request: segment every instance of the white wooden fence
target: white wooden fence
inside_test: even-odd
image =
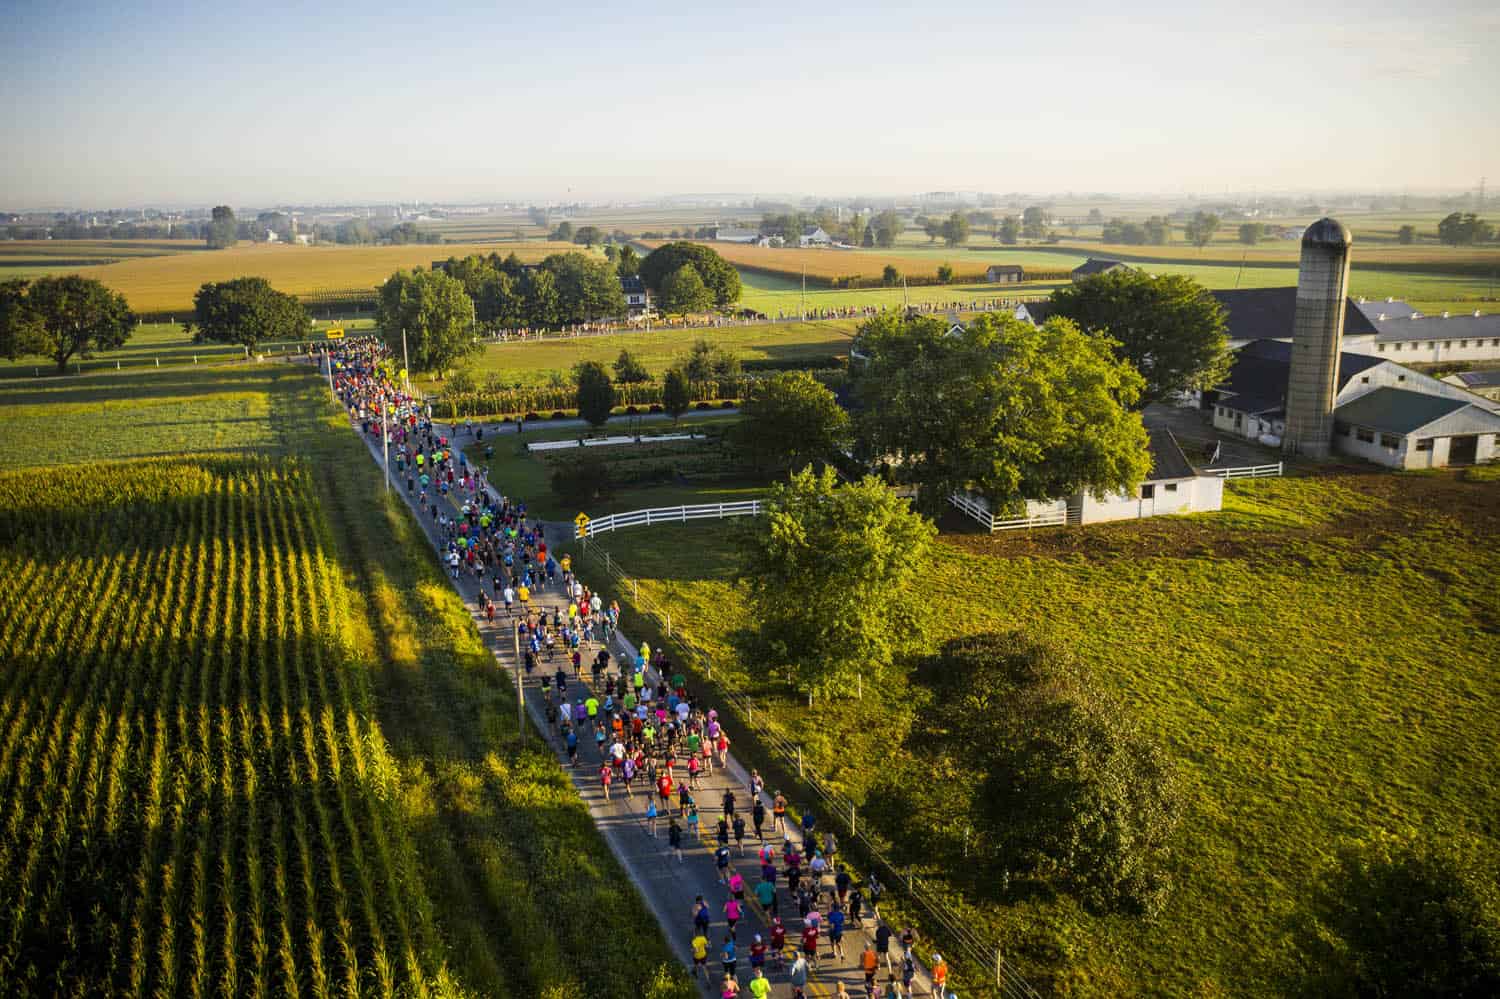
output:
[[[674,507],[646,509],[611,515],[588,521],[586,531],[577,532],[578,537],[593,536],[622,528],[667,523],[677,523],[703,519],[718,519],[731,517],[752,516],[761,514],[761,503],[757,500],[690,505]]]
[[[1206,474],[1226,479],[1272,477],[1280,477],[1283,473],[1283,462],[1279,462],[1272,464],[1207,470]]]
[[[949,496],[950,503],[991,532],[1049,526],[1065,526],[1067,522],[1067,512],[1065,508],[1020,518],[996,518],[986,504],[967,494],[956,493]]]

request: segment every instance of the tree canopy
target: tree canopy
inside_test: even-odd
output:
[[[700,312],[708,309],[714,304],[714,296],[693,266],[685,263],[662,281],[658,301],[659,308],[666,313],[683,313]]]
[[[899,214],[891,210],[887,210],[880,213],[873,219],[872,226],[874,233],[874,241],[877,246],[887,248],[893,246],[904,228],[904,223]]]
[[[757,384],[741,404],[746,417],[739,429],[743,449],[762,470],[796,471],[813,462],[830,461],[850,440],[850,420],[829,389],[804,370],[779,373]]]
[[[1184,234],[1189,242],[1201,249],[1211,240],[1221,224],[1221,220],[1218,215],[1198,210],[1184,226]]]
[[[1454,246],[1465,246],[1489,241],[1494,235],[1494,229],[1490,223],[1480,218],[1474,213],[1452,212],[1438,223],[1438,237],[1442,243]]]
[[[541,262],[541,269],[553,273],[559,303],[558,320],[565,323],[589,322],[595,319],[622,315],[627,310],[617,271],[607,260],[582,253],[551,254]]]
[[[1015,634],[978,634],[948,642],[920,671],[932,678],[944,710],[943,739],[962,747],[977,776],[967,803],[975,828],[981,832],[981,855],[1002,877],[1070,892],[1096,911],[1156,912],[1164,903],[1171,884],[1164,865],[1181,811],[1180,796],[1163,753],[1130,725],[1117,700],[1099,691],[1087,672],[1068,653]]]
[[[720,306],[727,306],[740,299],[741,283],[738,271],[709,246],[688,242],[669,242],[651,251],[641,263],[638,273],[645,284],[660,296],[667,277],[686,265],[692,266],[705,286],[711,291],[714,303]]]
[[[261,340],[294,339],[307,334],[309,319],[305,306],[293,296],[275,290],[265,278],[244,277],[222,282],[204,283],[195,295],[195,311],[192,325],[195,341],[241,344],[253,350]]]
[[[638,275],[641,263],[641,259],[634,247],[627,244],[620,247],[616,264],[616,268],[620,277],[632,277]]]
[[[1300,949],[1306,965],[1304,991],[1307,996],[1330,997],[1398,996],[1411,997],[1492,996],[1500,993],[1500,875],[1492,853],[1475,843],[1444,838],[1402,839],[1384,836],[1343,848],[1315,887],[1301,932]]]
[[[970,223],[965,216],[956,211],[940,224],[940,233],[946,244],[951,247],[966,242],[970,234]]]
[[[1068,318],[1089,333],[1106,336],[1116,342],[1116,355],[1130,362],[1146,381],[1139,404],[1166,400],[1178,392],[1210,389],[1225,379],[1232,361],[1225,333],[1227,317],[1221,303],[1192,278],[1182,275],[1153,276],[1133,268],[1118,268],[1057,288],[1051,297],[1052,315]]]
[[[673,368],[668,371],[664,378],[662,392],[662,402],[664,410],[676,421],[688,410],[691,401],[687,377],[681,369]]]
[[[646,382],[650,380],[650,374],[645,365],[641,362],[628,349],[621,351],[613,365],[613,369],[616,381],[626,384]]]
[[[610,378],[604,367],[598,361],[584,361],[575,366],[574,374],[577,387],[576,400],[580,417],[596,428],[602,426],[607,422],[615,400],[614,389]]]
[[[232,207],[224,205],[212,208],[211,218],[206,239],[207,247],[211,249],[230,248],[238,242],[238,225]]]
[[[377,303],[377,322],[384,340],[395,356],[401,357],[403,329],[411,367],[418,371],[429,371],[441,376],[458,361],[481,349],[470,331],[471,305],[462,283],[441,270],[398,271],[379,288]]]
[[[1008,316],[985,313],[950,335],[947,322],[928,316],[880,316],[860,326],[860,342],[869,360],[857,366],[854,387],[861,408],[856,430],[862,451],[873,456],[890,456],[898,480],[919,486],[918,503],[925,511],[943,510],[950,494],[973,489],[1007,508],[1025,501],[1065,497],[1085,488],[1097,496],[1133,491],[1150,468],[1146,433],[1138,414],[1131,410],[1145,383],[1128,363],[1115,357],[1113,340],[1083,333],[1070,320],[1053,318],[1039,328]]]
[[[96,280],[74,275],[42,277],[29,282],[12,280],[0,285],[0,353],[11,358],[25,354],[38,354],[51,358],[60,374],[75,355],[87,358],[96,352],[118,348],[128,340],[136,323],[124,297]]]
[[[857,675],[876,680],[896,659],[921,647],[927,615],[910,597],[936,529],[874,476],[840,486],[832,468],[819,473],[808,468],[773,486],[764,506],[766,513],[740,535],[743,577],[747,580],[754,620],[760,623],[750,661],[763,663],[771,673],[789,670],[798,689],[829,695],[851,691]]]

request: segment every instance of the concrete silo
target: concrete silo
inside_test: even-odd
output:
[[[1333,431],[1333,413],[1350,263],[1351,234],[1339,221],[1324,217],[1307,228],[1302,239],[1292,344],[1292,353],[1285,404],[1286,416],[1282,447],[1286,453],[1321,458],[1329,456]]]

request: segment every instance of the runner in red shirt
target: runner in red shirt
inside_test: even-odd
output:
[[[770,928],[771,940],[770,945],[773,968],[778,971],[782,970],[784,965],[784,955],[786,940],[786,930],[779,917],[774,917]]]
[[[670,773],[664,772],[658,777],[657,784],[658,791],[662,800],[664,809],[669,807],[673,789],[673,784]]]
[[[808,925],[802,929],[802,946],[804,955],[814,967],[818,967],[818,930],[816,926]]]

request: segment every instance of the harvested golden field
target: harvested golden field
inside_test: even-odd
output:
[[[203,240],[134,239],[124,240],[83,239],[79,240],[52,239],[48,240],[0,240],[0,267],[70,264],[77,265],[111,262],[117,260],[204,250]]]
[[[514,251],[522,261],[535,262],[552,253],[584,249],[574,244],[537,242],[520,244],[459,244],[375,246],[303,246],[272,244],[243,245],[227,250],[197,252],[122,261],[118,263],[81,269],[81,273],[97,279],[125,295],[132,309],[138,312],[189,311],[194,295],[203,283],[254,275],[265,278],[278,290],[299,296],[313,292],[373,289],[398,269],[429,266],[435,260],[496,252],[506,255]]]
[[[1297,262],[1300,252],[1300,240],[1282,240],[1260,243],[1254,246],[1216,242],[1202,249],[1183,243],[1147,246],[1106,244],[1066,240],[1061,243],[1032,249],[1055,250],[1062,253],[1147,262],[1170,262],[1237,265],[1243,260],[1248,265]],[[1411,272],[1485,276],[1500,268],[1500,248],[1454,247],[1430,244],[1403,245],[1361,242],[1359,229],[1350,225],[1353,236],[1352,267],[1358,269],[1402,270]]]

